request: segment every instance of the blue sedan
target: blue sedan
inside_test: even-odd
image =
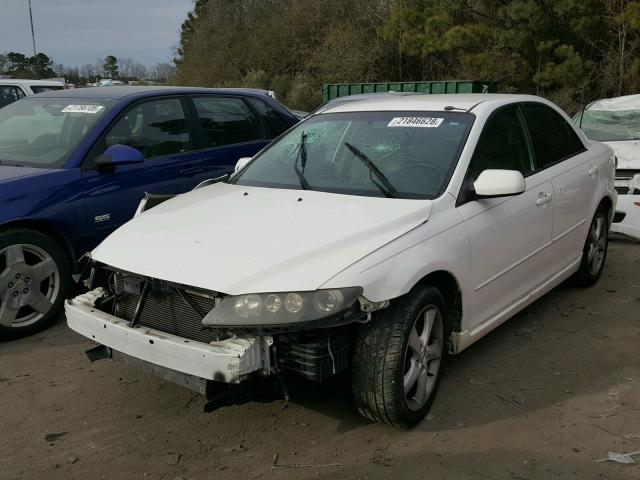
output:
[[[200,182],[229,173],[239,158],[253,156],[273,139],[298,121],[297,117],[263,91],[244,89],[211,89],[176,87],[106,87],[51,92],[23,99],[0,110],[0,338],[14,338],[33,333],[47,326],[55,317],[72,285],[72,275],[78,272],[79,259],[113,231],[132,217],[145,192],[157,194],[175,194],[188,191]],[[211,216],[217,212],[202,212]]]

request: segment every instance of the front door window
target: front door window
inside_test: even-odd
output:
[[[150,101],[138,104],[133,107],[120,118],[105,137],[105,147],[117,144],[124,144],[138,149],[146,159],[167,156],[185,152],[191,150],[191,141],[181,100],[173,98]]]

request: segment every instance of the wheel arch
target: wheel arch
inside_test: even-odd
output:
[[[612,222],[614,213],[615,213],[614,203],[612,199],[612,198],[607,195],[605,195],[600,201],[596,209],[596,210],[603,206],[607,209],[609,218],[609,225]]]
[[[26,229],[35,231],[45,235],[52,239],[64,252],[70,261],[70,267],[72,271],[76,269],[75,268],[77,257],[73,246],[66,235],[53,225],[47,221],[28,219],[21,219],[7,222],[0,225],[0,232],[13,229]]]
[[[462,295],[462,290],[459,282],[455,275],[446,270],[436,270],[422,277],[413,288],[424,286],[428,285],[438,289],[444,299],[451,316],[452,326],[452,331],[457,332],[461,331],[462,327],[463,308]]]

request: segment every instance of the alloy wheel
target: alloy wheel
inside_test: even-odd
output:
[[[443,320],[439,309],[434,305],[427,305],[416,318],[411,329],[405,356],[403,381],[405,402],[411,410],[416,411],[422,408],[427,402],[436,386],[443,352],[444,338]]]
[[[34,324],[40,320],[50,311],[60,292],[60,273],[55,261],[50,254],[40,247],[30,244],[14,244],[0,250],[0,325],[10,327],[23,327]]]
[[[590,274],[596,276],[602,268],[606,252],[607,233],[605,225],[605,216],[601,213],[597,213],[593,220],[589,232],[589,239],[587,257],[588,266]]]

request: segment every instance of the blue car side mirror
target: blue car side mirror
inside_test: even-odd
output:
[[[140,163],[144,161],[144,156],[140,151],[130,146],[119,144],[115,144],[107,148],[101,156],[96,159],[95,163],[99,166],[113,166]]]

